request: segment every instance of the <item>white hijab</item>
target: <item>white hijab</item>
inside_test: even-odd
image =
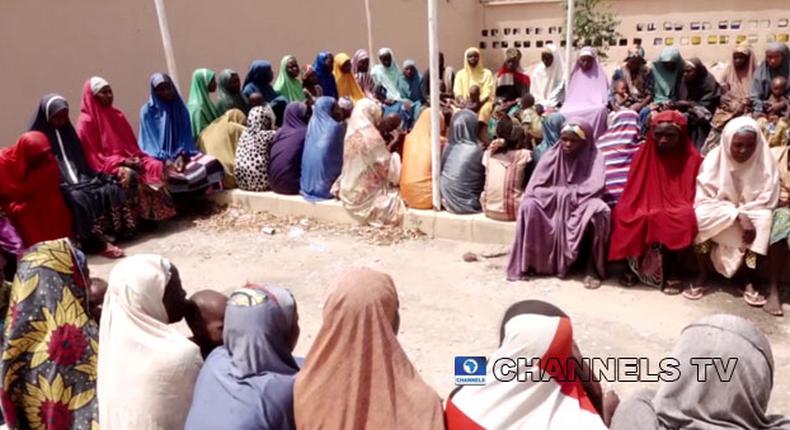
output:
[[[559,49],[555,44],[547,44],[542,52],[551,54],[554,59],[552,65],[548,67],[541,61],[535,66],[531,74],[532,82],[531,81],[530,91],[535,98],[537,104],[549,107],[556,107],[564,98],[564,69]]]
[[[699,230],[695,243],[701,243],[712,239],[716,244],[711,253],[712,262],[717,271],[728,278],[733,276],[740,266],[747,249],[761,255],[767,255],[772,219],[772,211],[778,203],[779,191],[779,177],[778,168],[758,124],[751,117],[739,117],[729,122],[722,133],[722,144],[709,152],[705,158],[698,176],[695,203],[695,209]],[[738,163],[731,158],[730,149],[734,135],[743,129],[755,131],[757,138],[757,147],[751,158],[746,163]],[[737,220],[740,214],[746,215],[756,228],[756,238],[752,244],[746,247],[742,240],[742,230]]]
[[[199,348],[169,325],[167,312],[163,302],[164,291],[170,277],[170,263],[164,257],[153,255],[139,255],[124,259],[112,269],[104,302],[100,326],[98,368],[98,392],[101,429],[106,430],[160,430],[183,429],[191,403],[194,386],[202,361]]]

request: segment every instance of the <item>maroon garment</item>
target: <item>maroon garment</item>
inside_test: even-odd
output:
[[[593,135],[590,125],[579,119],[570,119],[566,125],[580,125],[586,135],[586,144],[573,159],[563,154],[561,142],[549,149],[540,159],[530,180],[519,208],[516,235],[507,272],[508,280],[524,279],[531,270],[540,275],[553,275],[566,276],[572,264],[577,258],[584,234],[589,225],[592,230],[592,254],[599,274],[604,276],[606,249],[610,226],[610,209],[602,199],[605,183],[604,158],[593,143]]]

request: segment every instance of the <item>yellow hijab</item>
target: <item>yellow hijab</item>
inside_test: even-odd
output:
[[[350,97],[355,102],[365,97],[363,92],[352,73],[343,73],[341,70],[342,65],[352,59],[345,53],[340,53],[334,56],[334,69],[333,73],[335,78],[339,97]]]
[[[469,88],[476,84],[480,89],[480,98],[483,100],[493,95],[494,91],[494,80],[492,72],[484,67],[482,57],[478,63],[474,68],[469,64],[467,58],[470,53],[477,53],[480,57],[480,49],[473,47],[466,49],[464,56],[464,69],[457,74],[454,85],[454,92],[456,96],[460,96],[465,98],[469,98]]]

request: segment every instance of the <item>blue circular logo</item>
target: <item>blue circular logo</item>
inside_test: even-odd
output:
[[[470,359],[468,359],[464,361],[463,366],[464,369],[467,374],[474,374],[476,373],[478,369],[478,365],[476,360]]]

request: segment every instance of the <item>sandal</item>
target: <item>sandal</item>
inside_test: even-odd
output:
[[[683,292],[681,286],[681,281],[676,279],[671,280],[667,280],[664,285],[661,289],[661,292],[669,296],[673,296],[681,294]]]
[[[637,277],[637,276],[632,273],[628,272],[627,272],[622,275],[619,280],[619,284],[624,287],[632,287],[636,285],[639,281]]]
[[[744,301],[749,305],[755,307],[763,307],[767,302],[767,298],[761,295],[756,290],[751,292],[744,292],[743,297]]]
[[[707,288],[702,286],[695,286],[690,283],[688,288],[682,292],[683,297],[687,299],[695,301],[699,300],[704,297],[707,292]]]
[[[583,283],[585,288],[590,290],[594,290],[600,288],[602,281],[599,279],[591,275],[587,275],[584,279]]]
[[[105,250],[100,253],[100,255],[106,258],[111,259],[117,259],[125,257],[124,251],[120,248],[108,242]]]

